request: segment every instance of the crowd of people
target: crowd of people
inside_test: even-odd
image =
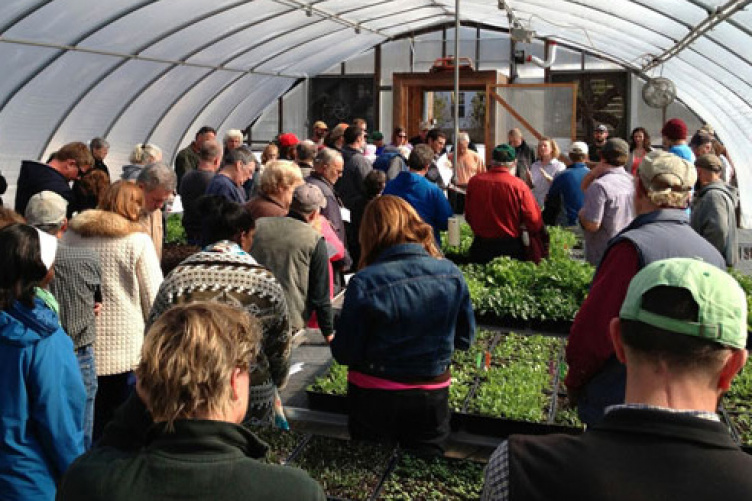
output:
[[[449,435],[449,394],[452,352],[470,348],[476,328],[470,293],[460,270],[441,254],[441,233],[455,214],[463,214],[474,234],[468,260],[484,264],[499,256],[538,262],[547,255],[547,225],[577,226],[584,236],[587,260],[598,267],[589,294],[575,318],[566,349],[568,397],[591,430],[581,437],[512,438],[500,445],[487,466],[484,499],[547,498],[562,492],[594,500],[611,494],[611,477],[661,471],[670,479],[680,474],[666,467],[677,462],[692,470],[700,453],[719,468],[698,473],[733,495],[751,491],[746,470],[752,460],[736,449],[714,415],[716,403],[746,361],[746,297],[724,268],[736,264],[736,194],[733,165],[710,128],[699,130],[688,143],[685,123],[673,118],[663,126],[664,149],[653,150],[646,129],[636,128],[628,141],[608,137],[608,126],[598,125],[592,143],[573,142],[564,156],[553,138],[540,136],[536,149],[528,146],[520,129],[511,129],[507,142],[491,148],[488,166],[466,132],[449,149],[446,134],[424,121],[413,139],[398,125],[387,145],[383,132],[368,132],[365,119],[332,127],[317,120],[309,140],[283,132],[256,158],[239,130],[229,130],[220,143],[213,127],[203,126],[170,166],[157,145],[137,144],[118,178],[105,163],[110,145],[102,138],[64,145],[44,163],[23,160],[14,208],[0,212],[0,417],[0,499],[232,499],[244,496],[266,499],[326,499],[320,486],[299,469],[262,464],[265,446],[252,432],[259,427],[288,429],[280,394],[288,379],[293,338],[307,328],[318,328],[336,361],[348,367],[349,434],[354,439],[386,441],[423,455],[443,455]],[[165,204],[180,194],[183,228],[195,251],[164,276],[160,265],[165,231]],[[675,488],[655,479],[647,488],[659,498]],[[690,497],[702,495],[693,478],[679,490]],[[335,316],[331,298],[344,289],[342,312]],[[646,496],[627,488],[615,500]]]

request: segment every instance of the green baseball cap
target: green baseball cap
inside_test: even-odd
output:
[[[699,260],[688,258],[674,258],[654,262],[642,269],[631,281],[619,317],[623,319],[639,321],[664,330],[705,339],[724,345],[736,348],[745,348],[747,337],[747,306],[745,293],[734,278],[723,270]],[[650,312],[642,309],[642,298],[645,293],[657,286],[668,286],[686,289],[691,293],[699,307],[698,322],[675,319]]]
[[[516,152],[514,148],[508,144],[501,144],[496,146],[492,152],[492,159],[497,162],[502,163],[509,163],[515,160],[516,156]]]

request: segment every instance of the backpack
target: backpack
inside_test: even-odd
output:
[[[401,171],[407,171],[407,165],[404,159],[399,152],[394,151],[384,152],[373,162],[373,168],[380,170],[387,174],[390,164],[392,160],[395,156],[399,156],[401,161]]]

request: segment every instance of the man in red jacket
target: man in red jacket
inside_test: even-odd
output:
[[[470,250],[470,258],[472,262],[485,263],[498,256],[506,255],[521,260],[525,259],[525,250],[522,240],[522,224],[531,233],[538,233],[543,227],[542,215],[530,189],[525,182],[515,176],[515,149],[507,144],[501,144],[493,150],[491,164],[487,171],[473,176],[468,183],[465,210],[465,217],[475,235]]]

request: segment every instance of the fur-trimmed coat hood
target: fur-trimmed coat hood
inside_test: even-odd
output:
[[[114,212],[96,209],[91,209],[83,212],[74,217],[70,222],[69,229],[83,237],[121,237],[140,232],[145,234],[146,230],[140,222],[133,222]]]

